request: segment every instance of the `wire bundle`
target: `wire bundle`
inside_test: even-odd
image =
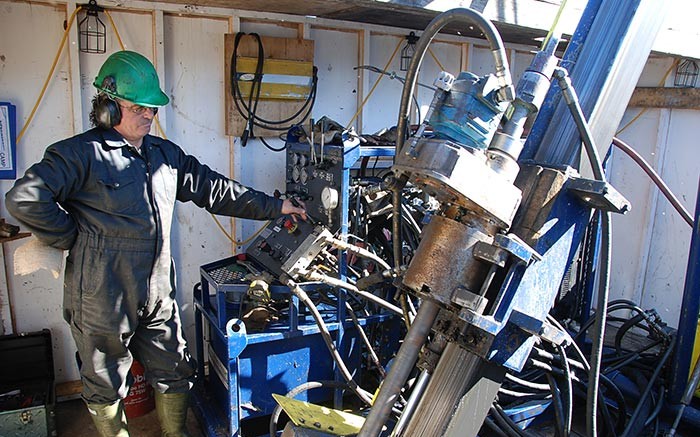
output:
[[[598,395],[598,412],[600,421],[599,436],[626,436],[656,435],[659,425],[658,416],[663,406],[663,394],[667,385],[662,373],[673,349],[674,338],[654,310],[644,310],[634,303],[626,300],[610,301],[607,309],[609,313],[632,312],[632,318],[608,316],[608,328],[616,333],[605,343]],[[537,426],[553,426],[557,437],[568,437],[577,425],[574,412],[579,408],[585,407],[590,367],[589,360],[583,351],[591,346],[585,342],[585,334],[594,325],[595,314],[580,327],[568,346],[541,343],[534,348],[525,367],[518,375],[508,374],[504,383],[485,423],[484,435],[515,436],[521,437],[533,435],[523,425],[533,426],[526,421],[518,425],[513,418],[521,411],[538,406],[550,412],[538,418]],[[646,339],[632,347],[626,345],[640,333],[646,334]],[[548,322],[563,330],[563,326],[550,315]]]

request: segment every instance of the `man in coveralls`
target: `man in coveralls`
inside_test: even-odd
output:
[[[93,84],[99,90],[92,103],[91,121],[96,127],[76,136],[58,142],[48,147],[42,160],[31,167],[6,195],[6,208],[44,244],[70,251],[66,263],[64,291],[64,317],[70,325],[81,363],[82,395],[101,436],[129,436],[122,401],[128,392],[128,375],[134,357],[144,365],[146,378],[155,389],[156,408],[164,436],[186,436],[187,395],[193,383],[195,367],[186,345],[175,296],[175,270],[171,259],[170,234],[175,201],[190,201],[212,213],[251,219],[273,219],[285,214],[306,215],[302,204],[275,198],[242,185],[214,171],[170,141],[149,135],[153,119],[159,108],[170,101],[160,87],[157,73],[149,60],[134,51],[119,51],[106,60]]]

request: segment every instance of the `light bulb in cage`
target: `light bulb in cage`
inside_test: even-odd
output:
[[[696,61],[688,59],[684,59],[677,67],[674,82],[674,86],[679,87],[686,87],[690,88],[695,87],[700,69]]]
[[[98,6],[96,0],[90,0],[87,5],[82,5],[86,12],[86,16],[78,23],[79,43],[79,51],[86,53],[94,53],[101,54],[106,52],[106,27],[99,17],[99,13],[105,10]]]
[[[406,42],[405,46],[401,49],[401,60],[400,71],[408,71],[412,58],[416,54],[415,45],[419,38],[413,31],[410,34],[406,36]]]

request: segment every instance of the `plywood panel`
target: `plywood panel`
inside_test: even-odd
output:
[[[307,62],[313,63],[314,47],[314,41],[294,38],[267,37],[261,37],[265,59]],[[225,34],[224,44],[225,48],[225,80],[226,102],[226,135],[241,136],[246,128],[246,119],[239,111],[232,97],[231,67],[236,35],[232,34]],[[272,121],[289,119],[303,107],[305,100],[261,100],[257,103],[256,116]],[[258,41],[249,35],[245,35],[240,40],[236,56],[250,58],[258,58]],[[278,136],[282,131],[259,128],[255,127],[253,132],[257,136]],[[302,117],[306,111],[302,111],[302,115],[288,121],[285,125],[303,122]]]

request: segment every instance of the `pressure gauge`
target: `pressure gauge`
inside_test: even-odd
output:
[[[306,155],[300,154],[299,157],[298,164],[303,167],[308,165],[308,158]]]
[[[308,173],[306,168],[302,168],[300,172],[300,180],[301,184],[306,185],[306,184],[308,180]]]
[[[323,207],[327,210],[335,209],[338,205],[339,198],[339,194],[337,190],[327,186],[322,189],[321,195],[321,199]]]
[[[292,163],[295,165],[299,164],[301,156],[299,153],[295,153],[292,160]]]
[[[293,182],[298,183],[300,180],[301,169],[300,167],[295,165],[293,168],[292,172],[292,176]]]

